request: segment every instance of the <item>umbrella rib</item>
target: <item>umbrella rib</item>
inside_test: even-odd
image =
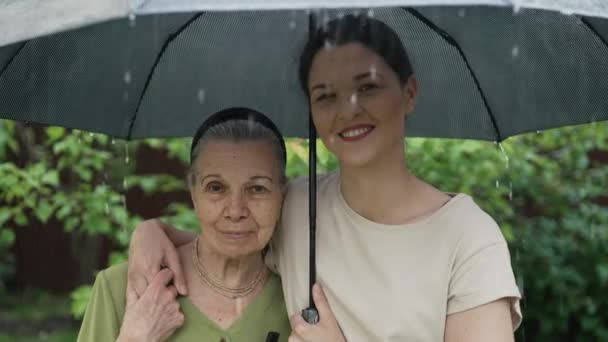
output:
[[[480,83],[463,51],[457,42],[452,36],[432,22],[418,11],[412,8],[401,7],[402,9],[409,13],[436,33],[449,44],[456,48],[456,49],[463,60],[469,72],[480,95],[485,108],[489,116],[492,125],[496,134],[496,141],[501,142],[503,138],[493,112],[490,107],[484,92],[481,87]]]
[[[608,47],[608,41],[591,25],[586,18],[582,17],[579,17],[580,21],[602,42],[604,46]]]
[[[195,21],[201,17],[205,12],[201,12],[196,14],[186,22],[168,37],[163,44],[152,66],[144,84],[144,86],[138,101],[136,108],[130,121],[129,128],[127,134],[127,140],[130,140],[131,138],[133,127],[135,122],[144,98],[152,79],[158,65],[170,43],[176,38],[188,27]]]
[[[20,53],[23,49],[27,43],[28,41],[23,42],[21,45],[14,54],[8,61],[6,65],[4,66],[0,72],[0,79],[4,74],[4,73],[10,66],[15,59]]]

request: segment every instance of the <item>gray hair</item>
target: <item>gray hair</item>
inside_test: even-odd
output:
[[[229,120],[212,126],[202,135],[198,141],[194,142],[193,152],[192,154],[194,158],[191,162],[188,179],[191,187],[196,181],[196,175],[193,169],[196,161],[202,148],[206,145],[212,142],[225,141],[236,143],[250,141],[264,141],[272,145],[275,157],[279,164],[280,170],[280,184],[284,185],[287,180],[285,175],[286,167],[286,161],[283,154],[283,142],[279,140],[273,131],[258,122],[251,120]]]

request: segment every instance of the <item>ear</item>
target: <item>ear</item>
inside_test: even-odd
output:
[[[194,209],[196,210],[197,204],[195,197],[195,193],[196,183],[195,176],[190,170],[187,175],[187,182],[188,188],[190,195],[192,204]]]
[[[416,77],[412,74],[408,79],[406,83],[403,88],[404,95],[407,101],[406,106],[406,113],[408,114],[413,111],[415,107],[418,94],[418,83]]]

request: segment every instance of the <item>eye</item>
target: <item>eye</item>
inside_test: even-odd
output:
[[[368,83],[361,85],[358,89],[359,92],[365,92],[376,89],[379,87],[375,84],[371,83]]]
[[[217,182],[209,182],[205,187],[205,191],[211,193],[217,194],[222,193],[225,189],[225,188],[221,183]]]
[[[249,187],[250,194],[251,193],[255,195],[260,194],[264,194],[270,192],[267,188],[261,185],[253,185]]]
[[[336,95],[333,93],[325,93],[320,95],[315,98],[315,102],[324,102],[335,98]]]

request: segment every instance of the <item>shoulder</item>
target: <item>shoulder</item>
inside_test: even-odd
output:
[[[471,196],[462,193],[454,196],[445,206],[438,216],[435,222],[446,228],[446,233],[452,238],[466,242],[478,241],[484,244],[491,244],[495,243],[506,242],[502,233],[496,221],[475,202]]]
[[[303,176],[304,177],[299,177],[290,182],[288,188],[287,193],[286,200],[297,201],[308,200],[309,186],[309,177]],[[321,174],[317,176],[317,190],[318,194],[322,194],[339,182],[339,176],[337,172],[331,172],[329,173]]]
[[[123,308],[126,304],[126,298],[127,274],[128,266],[127,261],[119,264],[114,265],[99,272],[96,278],[96,283],[98,284],[98,288],[102,291],[107,292],[114,304],[115,308]]]

